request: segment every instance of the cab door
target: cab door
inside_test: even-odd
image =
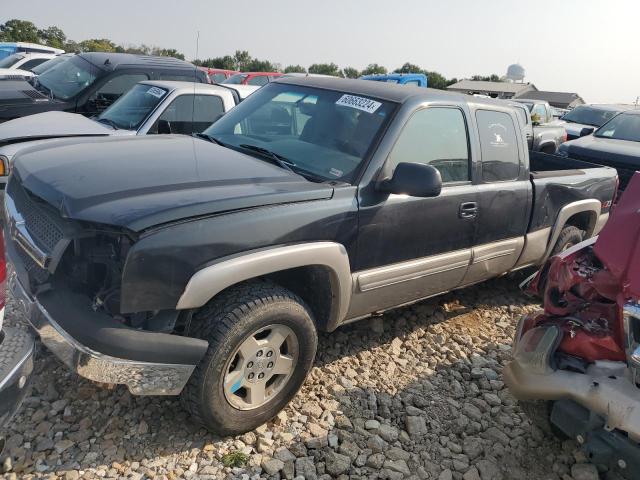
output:
[[[354,293],[349,316],[356,316],[434,295],[454,288],[462,282],[470,261],[477,218],[477,200],[475,188],[471,183],[471,160],[469,136],[465,111],[455,106],[432,106],[416,110],[406,122],[387,158],[383,170],[390,177],[399,162],[408,162],[430,164],[439,170],[443,181],[441,195],[431,198],[422,198],[382,193],[368,185],[361,189],[359,195],[359,225],[354,280]]]
[[[472,252],[472,261],[464,280],[465,285],[479,282],[507,272],[514,267],[523,250],[532,204],[532,187],[524,160],[526,156],[526,147],[514,109],[491,109],[483,107],[473,112],[477,126],[481,157],[477,174],[477,204],[478,208],[477,225]]]

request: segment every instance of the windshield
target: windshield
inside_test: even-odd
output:
[[[248,75],[244,74],[236,74],[223,81],[222,83],[227,84],[240,84],[246,79]]]
[[[57,56],[40,64],[30,70],[35,74],[40,75],[45,71],[62,62],[70,58],[66,56]]]
[[[66,100],[71,98],[89,86],[96,80],[99,70],[94,66],[79,56],[74,56],[67,61],[61,62],[44,72],[38,76],[38,83],[51,92],[54,97]]]
[[[381,128],[393,111],[395,104],[371,98],[334,91],[291,85],[272,83],[254,93],[206,130],[205,134],[233,148],[248,151],[247,146],[265,150],[291,165],[295,171],[328,181],[333,180],[352,181],[360,165],[367,154]]]
[[[629,141],[640,142],[640,115],[636,114],[621,114],[611,120],[595,132],[594,136]]]
[[[589,106],[578,106],[563,116],[562,119],[568,122],[589,125],[599,127],[603,125],[612,118],[621,112],[618,110],[601,109]]]
[[[525,106],[526,106],[530,113],[532,111],[534,104],[533,102],[529,102],[521,101],[518,100],[518,104],[519,103]]]
[[[97,117],[98,121],[102,121],[120,129],[137,130],[143,122],[167,94],[168,90],[163,88],[142,83],[136,85]]]
[[[0,68],[9,68],[19,61],[25,57],[23,54],[13,54],[1,60],[0,61]]]

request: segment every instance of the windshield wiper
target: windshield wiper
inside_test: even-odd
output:
[[[227,144],[221,141],[214,137],[204,133],[193,133],[192,136],[206,140],[221,146],[225,147],[229,146]]]
[[[36,78],[33,87],[38,90],[46,94],[51,100],[55,99],[52,89],[49,88],[44,85]]]
[[[276,153],[265,148],[254,145],[248,144],[240,144],[239,147],[245,149],[253,151],[261,154],[266,157],[270,158],[275,164],[294,173],[298,173],[291,167],[296,167],[296,164],[290,160]]]
[[[110,126],[115,130],[119,130],[119,126],[112,120],[108,118],[99,118],[98,117],[97,122],[106,124]]]

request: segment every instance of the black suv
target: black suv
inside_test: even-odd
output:
[[[198,70],[191,63],[170,57],[161,57],[116,53],[85,53],[76,55],[44,72],[29,83],[22,80],[5,81],[0,84],[0,122],[32,114],[50,111],[67,111],[92,116],[99,113],[108,107],[120,96],[140,81],[151,80],[170,80],[207,82],[206,73]]]

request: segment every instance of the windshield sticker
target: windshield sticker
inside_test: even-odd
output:
[[[154,86],[149,88],[146,92],[146,93],[156,97],[158,98],[162,98],[166,92],[162,89]]]
[[[330,174],[336,177],[342,177],[343,175],[343,171],[335,168],[331,168],[329,171]]]
[[[336,105],[344,106],[357,109],[371,114],[375,112],[382,104],[373,100],[361,97],[346,94],[336,101]]]

